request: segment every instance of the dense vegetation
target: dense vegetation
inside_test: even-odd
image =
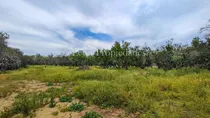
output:
[[[79,70],[75,67],[70,69],[68,67],[56,66],[30,66],[26,69],[24,69],[13,71],[9,71],[7,75],[8,80],[37,80],[45,82],[60,83],[64,82],[67,84],[65,89],[51,89],[46,92],[53,93],[53,96],[60,96],[60,98],[64,99],[64,96],[68,96],[69,92],[63,90],[69,90],[68,86],[73,89],[71,95],[73,97],[79,98],[81,100],[90,104],[95,104],[103,108],[123,108],[129,113],[133,113],[137,116],[146,117],[159,117],[163,118],[167,117],[174,118],[180,117],[187,118],[208,118],[210,114],[210,78],[210,74],[208,70],[199,69],[193,68],[188,68],[174,69],[167,71],[161,69],[151,68],[139,69],[141,68],[129,68],[128,70],[120,69],[102,69],[98,67],[93,67],[89,70]],[[83,107],[82,105],[74,104],[73,106],[69,107],[67,111],[70,110],[80,111]],[[65,97],[65,101],[67,101],[67,97]]]
[[[23,57],[23,53],[18,49],[13,48],[9,47],[8,47],[7,43],[7,39],[9,39],[9,35],[6,33],[0,32],[0,72],[5,70],[12,69],[16,69],[21,67],[25,67],[26,65],[26,64]]]

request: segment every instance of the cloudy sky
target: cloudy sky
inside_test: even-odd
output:
[[[72,51],[81,50],[92,51],[101,48],[110,48],[115,41],[120,41],[124,40],[129,42],[133,45],[139,45],[141,46],[146,44],[152,47],[163,43],[172,38],[174,38],[174,42],[181,43],[189,43],[192,38],[199,35],[199,31],[200,27],[204,26],[210,18],[210,0],[0,0],[0,31],[10,33],[9,46],[21,49],[26,54],[34,54],[39,53],[45,55],[47,55],[51,53],[56,54],[63,52],[67,53]]]

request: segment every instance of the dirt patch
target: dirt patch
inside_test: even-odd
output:
[[[0,80],[4,80],[8,78],[8,75],[6,74],[0,74]]]
[[[26,81],[26,80],[21,82],[25,83],[25,87],[24,88],[20,88],[20,91],[23,92],[44,92],[48,90],[50,88],[51,88],[51,86],[47,86],[46,87],[47,83],[45,83],[38,81],[34,80],[30,81]],[[61,88],[62,84],[58,84],[60,83],[56,84],[53,86],[52,87],[56,88]]]
[[[5,107],[6,108],[11,107],[13,103],[15,98],[18,94],[16,93],[14,93],[9,96],[5,98],[1,98],[0,101],[0,111],[3,111]]]

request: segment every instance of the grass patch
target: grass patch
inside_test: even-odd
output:
[[[25,116],[27,116],[31,114],[31,112],[35,112],[35,110],[43,106],[44,106],[49,103],[49,98],[47,94],[45,93],[24,93],[20,94],[16,97],[11,109],[5,109],[2,113],[1,111],[0,118],[5,118],[14,116],[13,115],[21,113],[22,114]]]
[[[98,113],[94,111],[88,111],[90,112],[86,112],[84,116],[81,117],[83,118],[103,118],[103,116]]]
[[[72,94],[76,97],[88,103],[92,103],[104,108],[110,107],[123,108],[130,113],[140,114],[141,117],[170,117],[174,118],[181,117],[194,117],[192,118],[209,117],[210,115],[210,72],[206,70],[194,68],[188,68],[174,69],[169,71],[165,71],[161,69],[150,68],[140,69],[134,67],[128,70],[116,69],[104,69],[93,67],[89,70],[79,71],[75,68],[69,69],[68,67],[56,66],[49,66],[45,69],[44,66],[29,66],[29,68],[13,71],[6,72],[9,80],[18,80],[22,79],[27,80],[37,80],[45,82],[53,83],[66,82],[66,83],[71,82],[71,86],[65,86],[65,88],[57,89],[59,88],[50,88],[47,92],[53,94],[54,98],[58,97],[61,98],[61,96],[68,94]],[[73,89],[70,93],[68,87],[73,87]],[[61,102],[62,101],[68,101],[67,98],[62,98]]]
[[[0,87],[0,98],[6,97],[10,95],[14,92],[18,92],[18,88],[20,87],[24,87],[24,84],[17,83],[19,82],[17,81],[5,80],[1,80]]]

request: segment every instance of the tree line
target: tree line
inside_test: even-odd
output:
[[[7,46],[7,41],[9,38],[9,34],[0,32],[0,70],[16,69],[22,67],[26,67],[26,65],[51,65],[74,66],[81,66],[88,65],[90,66],[95,65],[100,66],[104,68],[123,68],[128,69],[129,66],[133,66],[143,68],[147,67],[156,66],[165,70],[169,70],[174,68],[191,67],[210,69],[210,25],[208,25],[204,27],[199,30],[204,33],[205,40],[201,40],[198,36],[192,39],[191,45],[174,44],[172,40],[167,41],[165,44],[156,49],[152,49],[148,46],[138,47],[140,46],[131,46],[129,42],[124,41],[120,42],[115,42],[111,48],[112,49],[99,49],[92,55],[88,55],[82,51],[75,52],[69,55],[65,55],[63,54],[55,56],[52,54],[47,56],[43,56],[39,54],[28,56],[30,55],[25,55],[18,49],[12,48]]]
[[[26,62],[25,64],[24,58],[23,51],[22,53],[19,49],[15,48],[8,47],[7,40],[9,39],[9,35],[6,33],[0,32],[0,69],[1,71],[8,70],[17,69],[21,67],[26,67]]]

